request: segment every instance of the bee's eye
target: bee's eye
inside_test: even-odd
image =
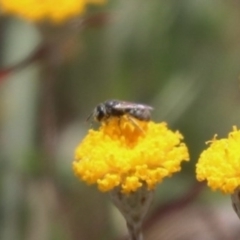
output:
[[[97,107],[96,112],[96,117],[98,121],[100,121],[104,118],[106,114],[106,110],[105,106],[101,105]]]

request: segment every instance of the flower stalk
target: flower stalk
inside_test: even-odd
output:
[[[240,188],[237,188],[231,196],[232,204],[234,210],[240,219]]]
[[[117,207],[122,214],[126,221],[126,223],[128,230],[130,238],[130,240],[143,240],[142,227],[143,221],[145,217],[152,202],[153,196],[154,191],[149,191],[146,186],[143,186],[136,191],[127,195],[122,193],[120,188],[116,188],[111,191],[110,192],[110,197],[115,206]]]

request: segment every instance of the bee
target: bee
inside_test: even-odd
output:
[[[98,122],[102,122],[106,121],[110,118],[113,117],[117,117],[121,118],[122,116],[126,115],[131,122],[135,125],[137,125],[135,121],[134,122],[134,118],[139,120],[142,121],[149,121],[151,117],[151,111],[154,109],[150,106],[146,105],[137,103],[127,102],[119,100],[108,100],[104,102],[97,105],[87,119],[87,122],[89,119],[93,119]]]

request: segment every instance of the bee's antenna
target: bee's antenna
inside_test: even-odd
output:
[[[92,119],[93,117],[93,112],[87,117],[86,122],[87,123],[91,122],[90,123],[90,129],[92,127],[93,123]],[[90,120],[91,120],[91,121],[90,122]]]
[[[87,117],[86,122],[89,122],[90,118],[91,120],[93,116],[93,112]]]

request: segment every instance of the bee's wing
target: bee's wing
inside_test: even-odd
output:
[[[120,102],[113,107],[116,109],[122,109],[122,110],[138,108],[139,109],[144,109],[153,110],[153,107],[147,105],[135,103],[130,102],[118,101]]]

